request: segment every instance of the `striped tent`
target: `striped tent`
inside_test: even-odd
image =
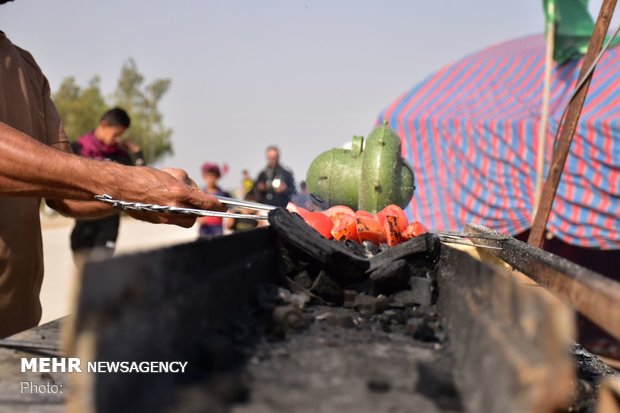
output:
[[[379,122],[387,121],[402,139],[404,156],[413,167],[417,186],[409,212],[431,228],[459,230],[465,223],[479,223],[506,233],[516,234],[528,229],[532,221],[536,178],[537,144],[543,85],[544,55],[544,36],[537,35],[506,42],[473,54],[443,68],[408,91],[387,107],[379,116]],[[613,48],[605,54],[597,67],[573,142],[548,225],[550,232],[564,241],[577,246],[620,250],[620,83],[620,48]],[[551,90],[550,123],[546,136],[546,166],[550,164],[554,135],[563,111],[574,88],[582,60],[554,68]]]

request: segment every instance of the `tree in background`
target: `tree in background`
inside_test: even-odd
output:
[[[53,96],[54,101],[63,121],[66,133],[73,140],[93,129],[98,123],[100,116],[106,111],[108,107],[101,93],[99,85],[100,80],[97,76],[90,80],[87,87],[83,88],[77,85],[74,77],[68,77],[63,80],[58,90]]]
[[[160,101],[171,85],[171,79],[157,79],[144,86],[144,76],[140,73],[134,60],[130,59],[122,66],[116,89],[109,104],[103,96],[100,89],[100,79],[96,76],[90,80],[87,87],[83,88],[77,85],[74,77],[65,78],[58,90],[53,96],[54,101],[64,123],[65,130],[70,138],[74,140],[91,130],[98,124],[100,116],[108,109],[114,106],[122,107],[129,113],[132,122],[126,136],[142,147],[146,162],[150,163],[168,154],[173,154],[171,138],[172,130],[164,125],[163,116],[158,107]]]

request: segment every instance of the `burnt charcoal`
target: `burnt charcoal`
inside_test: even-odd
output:
[[[269,212],[269,224],[277,233],[280,239],[292,248],[310,257],[322,265],[327,269],[332,270],[341,277],[350,279],[361,278],[363,274],[368,268],[369,261],[351,252],[351,250],[337,242],[333,242],[324,238],[317,232],[308,226],[299,215],[293,214],[282,208],[278,208]]]
[[[365,255],[368,257],[371,257],[376,255],[382,252],[380,246],[369,241],[364,241],[363,240],[362,245],[365,251]]]
[[[392,386],[390,381],[384,378],[375,377],[368,379],[367,383],[367,387],[370,391],[378,393],[384,393],[389,392]]]
[[[344,298],[344,292],[337,282],[330,277],[326,271],[320,271],[318,275],[315,279],[311,287],[310,291],[326,301],[338,305],[342,305]]]
[[[353,306],[355,309],[361,313],[370,315],[375,314],[381,313],[389,307],[391,300],[386,297],[381,295],[377,297],[372,296],[363,294],[358,294],[355,298]]]
[[[409,267],[406,261],[402,259],[390,262],[383,266],[378,268],[370,273],[369,277],[372,284],[371,292],[374,294],[392,294],[409,288],[409,280],[411,276]]]
[[[367,257],[367,252],[365,248],[360,244],[354,241],[350,240],[347,240],[343,241],[333,241],[339,243],[356,255],[360,257],[365,258]]]
[[[405,258],[411,263],[419,261],[426,265],[436,262],[439,258],[440,246],[439,238],[431,234],[426,234],[411,239],[401,244],[391,247],[385,251],[373,256],[370,260],[370,265],[367,271],[371,272],[393,261]]]

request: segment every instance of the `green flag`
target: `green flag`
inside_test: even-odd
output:
[[[589,41],[594,29],[594,22],[588,11],[588,0],[543,0],[543,6],[547,25],[551,24],[555,24],[555,33],[554,60],[560,65],[572,59],[580,57],[586,53],[588,47]],[[620,43],[620,38],[616,38],[612,44],[613,45]]]

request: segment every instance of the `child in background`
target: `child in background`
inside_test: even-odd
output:
[[[144,165],[144,159],[140,146],[128,140],[121,142],[121,138],[132,122],[126,111],[120,108],[113,108],[104,113],[95,129],[78,139],[72,146],[76,154],[89,158],[114,162],[126,165]],[[77,219],[70,237],[71,247],[75,264],[80,270],[87,260],[108,258],[112,256],[114,252],[119,231],[120,219],[119,213],[104,218],[96,219]]]
[[[202,166],[202,174],[205,185],[203,191],[209,194],[213,195],[230,197],[230,194],[219,187],[217,183],[221,176],[220,168],[215,163],[204,163]],[[199,233],[200,238],[210,238],[222,235],[223,233],[223,219],[219,217],[203,217],[199,219],[200,226]]]

